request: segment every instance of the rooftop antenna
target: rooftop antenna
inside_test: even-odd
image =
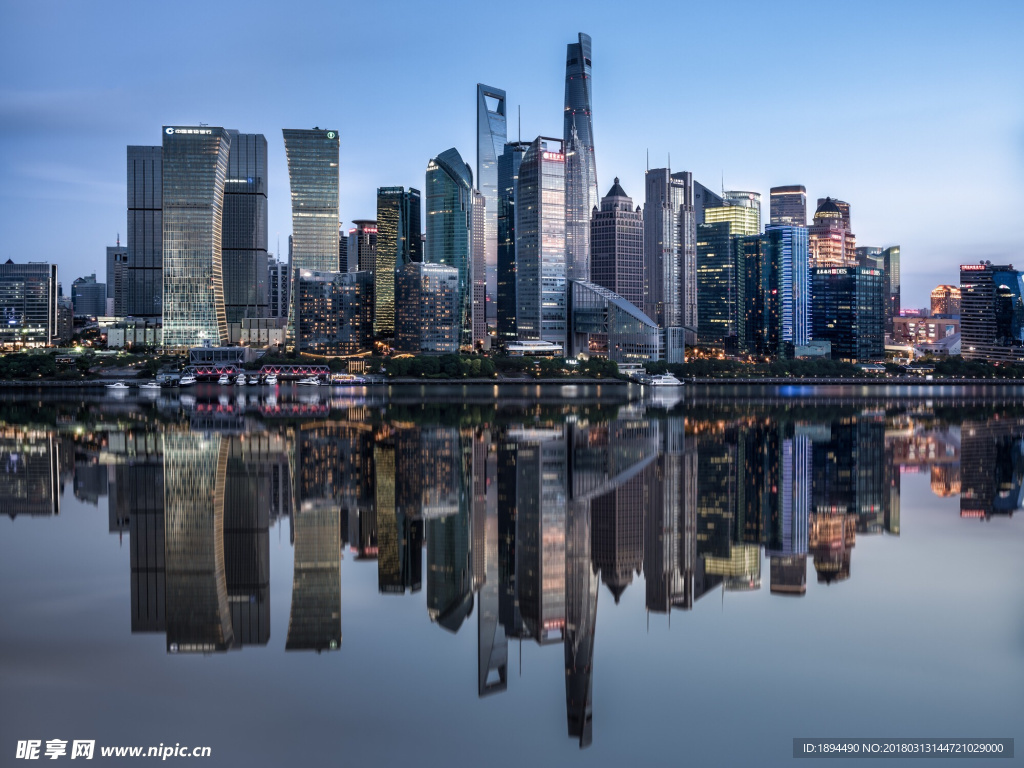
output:
[[[646,169],[648,173],[650,169],[649,162],[649,147],[646,151]]]
[[[670,151],[667,155],[668,169],[670,177],[671,175],[671,156]]]
[[[722,171],[721,178],[721,182],[722,196],[724,197],[725,190],[724,187],[724,168]]]
[[[517,105],[518,117],[518,132],[517,143],[521,143],[521,104]]]
[[[120,242],[119,237],[119,233],[117,235],[116,244],[119,248]]]

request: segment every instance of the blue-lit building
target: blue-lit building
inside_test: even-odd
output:
[[[754,341],[758,353],[784,357],[786,345],[805,346],[811,338],[811,296],[809,254],[807,228],[796,225],[772,225],[767,228],[763,236],[760,293],[754,299],[763,305],[761,330]]]
[[[0,264],[0,348],[9,349],[49,346],[57,334],[58,310],[58,297],[57,266],[46,263],[15,264],[12,259]],[[102,291],[104,284],[97,284]]]
[[[427,219],[426,227],[427,261],[456,268],[459,276],[458,312],[459,342],[458,348],[469,350],[473,349],[473,285],[474,281],[472,252],[473,196],[473,176],[471,168],[462,158],[457,149],[452,148],[431,159],[427,166],[425,187]]]

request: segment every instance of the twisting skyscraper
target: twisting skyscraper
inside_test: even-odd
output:
[[[283,134],[288,166],[291,193],[293,226],[292,259],[290,266],[292,299],[289,303],[288,346],[294,345],[294,313],[297,306],[294,293],[298,285],[297,270],[337,271],[339,264],[339,224],[338,205],[339,183],[338,167],[339,157],[339,139],[337,131],[316,129],[284,129]]]
[[[477,84],[477,186],[485,200],[484,232],[486,269],[489,274],[495,270],[497,262],[498,160],[503,151],[507,140],[506,117],[506,96],[505,91],[482,84]],[[486,281],[493,286],[492,278]]]
[[[591,37],[579,32],[578,42],[567,45],[563,141],[566,157],[565,167],[566,273],[569,279],[589,280],[589,223],[591,212],[599,204],[593,136],[591,92]]]

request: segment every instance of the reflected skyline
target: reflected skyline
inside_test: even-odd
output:
[[[60,516],[61,488],[90,505],[108,504],[108,531],[130,546],[131,633],[164,633],[168,653],[219,653],[249,645],[342,653],[343,557],[375,573],[379,600],[423,600],[429,622],[452,634],[476,631],[476,696],[497,696],[518,685],[508,671],[512,643],[563,646],[566,732],[582,748],[600,739],[601,703],[594,700],[594,650],[600,643],[599,607],[639,588],[648,614],[688,613],[708,595],[764,590],[781,601],[804,596],[812,589],[838,589],[856,576],[855,553],[861,536],[900,537],[900,483],[903,474],[926,474],[936,498],[960,493],[960,516],[966,521],[1014,515],[1024,503],[1024,415],[1007,406],[963,409],[917,403],[869,403],[817,409],[803,402],[787,409],[744,403],[721,405],[712,412],[700,405],[562,403],[507,410],[500,401],[471,410],[457,405],[348,402],[327,406],[329,419],[265,418],[262,409],[200,398],[182,411],[138,411],[131,403],[95,410],[103,419],[78,418],[56,428],[7,424],[0,429],[1,493],[8,516]],[[269,530],[286,521],[294,559],[286,638],[271,639]],[[281,397],[276,408],[313,404]]]

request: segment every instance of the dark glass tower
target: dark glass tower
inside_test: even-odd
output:
[[[882,269],[862,267],[820,267],[812,270],[812,301],[813,339],[831,341],[833,359],[855,362],[884,358],[884,336],[885,279]]]
[[[591,37],[579,32],[578,42],[567,45],[563,142],[566,156],[565,201],[565,219],[566,275],[568,279],[589,280],[589,223],[591,212],[599,204],[592,123]]]
[[[262,134],[242,134],[230,130],[231,140],[227,178],[225,182],[222,239],[222,251],[225,310],[228,324],[239,323],[241,319],[266,316],[268,300],[267,285],[267,250],[268,234],[267,201],[267,142]]]
[[[790,185],[770,188],[770,225],[806,226],[806,188],[802,185]]]
[[[162,183],[162,146],[127,146],[127,244],[128,251],[127,274],[127,314],[136,318],[155,320],[160,318],[162,313],[162,254],[163,250]]]
[[[516,233],[516,189],[521,161],[530,145],[524,142],[507,143],[498,161],[497,245],[497,334],[499,342],[504,344],[516,340],[518,333],[516,323],[516,255],[515,247]]]
[[[375,303],[374,322],[374,333],[378,336],[393,336],[395,327],[395,272],[407,264],[422,261],[420,218],[420,192],[412,187],[407,191],[402,187],[380,187],[377,196],[377,233],[374,272]]]

